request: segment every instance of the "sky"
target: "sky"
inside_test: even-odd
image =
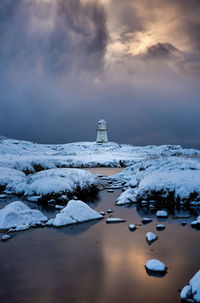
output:
[[[34,141],[40,143],[65,143],[79,141],[95,141],[97,122],[103,116],[107,122],[109,141],[138,145],[161,144],[179,144],[185,147],[200,148],[200,4],[200,0],[49,0],[0,0],[0,134],[12,138]]]

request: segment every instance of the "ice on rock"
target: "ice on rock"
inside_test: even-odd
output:
[[[159,218],[165,218],[169,215],[168,214],[166,211],[162,210],[158,211],[157,210],[156,216]]]
[[[180,294],[181,299],[182,299],[189,302],[195,302],[199,303],[200,301],[200,269],[192,278],[189,283],[189,285],[186,285],[182,290]]]
[[[167,270],[167,268],[164,263],[156,259],[152,259],[148,261],[147,262],[145,266],[147,271],[151,273],[151,272],[154,273],[165,273]]]
[[[106,221],[106,223],[119,223],[126,222],[126,220],[121,218],[107,218]]]
[[[43,222],[47,221],[47,217],[42,214],[39,210],[35,210],[31,209],[23,203],[19,201],[16,201],[11,203],[2,209],[0,211],[0,229],[10,229],[19,230],[26,229],[36,224],[40,224]]]
[[[79,223],[92,220],[102,219],[104,217],[96,211],[94,210],[85,203],[83,201],[77,200],[70,200],[65,208],[62,209],[60,213],[56,215],[55,219],[50,219],[47,223],[47,225],[51,225],[57,227],[66,225],[70,224]]]
[[[157,235],[155,235],[155,234],[151,232],[147,232],[146,235],[146,239],[148,243],[151,243],[158,239]]]

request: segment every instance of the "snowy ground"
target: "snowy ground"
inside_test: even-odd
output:
[[[14,140],[0,140],[0,189],[8,193],[21,194],[27,196],[32,196],[61,195],[69,193],[74,194],[78,189],[83,190],[98,187],[98,178],[88,172],[68,168],[103,167],[124,167],[129,166],[121,173],[114,177],[117,183],[124,184],[126,191],[121,195],[117,201],[118,205],[136,202],[147,203],[152,206],[150,201],[159,200],[169,200],[181,203],[187,203],[185,202],[200,204],[200,151],[192,149],[184,149],[179,146],[168,145],[156,146],[137,147],[130,145],[121,145],[114,143],[109,143],[98,145],[94,142],[73,143],[58,145],[43,145],[30,142]],[[113,189],[117,188],[118,184],[116,184]]]
[[[94,142],[85,142],[55,145],[46,145],[38,144],[26,141],[12,140],[0,140],[0,167],[5,167],[14,168],[26,172],[33,172],[45,169],[67,167],[74,167],[78,168],[83,167],[126,167],[145,159],[156,159],[159,157],[177,157],[196,158],[200,159],[200,151],[192,149],[183,149],[179,146],[168,145],[158,146],[152,146],[140,147],[129,145],[113,143],[109,143],[98,145]]]

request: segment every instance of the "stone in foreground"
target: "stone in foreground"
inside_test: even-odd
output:
[[[164,230],[165,229],[165,225],[161,224],[157,224],[156,227],[157,230],[160,231]]]
[[[146,235],[146,239],[149,244],[151,244],[153,242],[158,239],[157,235],[155,235],[155,234],[151,232],[147,232]]]
[[[165,218],[169,215],[168,214],[166,211],[162,210],[158,211],[157,210],[156,216],[159,218]]]
[[[142,220],[143,225],[144,224],[148,224],[148,223],[152,222],[152,219],[144,217]]]
[[[186,285],[182,290],[180,294],[181,299],[185,302],[195,302],[199,303],[200,301],[200,269],[192,278],[189,283],[189,285]]]
[[[131,231],[135,231],[136,230],[136,226],[134,224],[130,224],[129,227],[130,232]]]
[[[162,276],[167,272],[167,268],[164,263],[156,259],[152,259],[148,261],[147,262],[145,266],[146,270],[148,274],[158,276]]]
[[[106,221],[106,223],[117,223],[126,222],[126,220],[121,218],[107,218]]]
[[[10,239],[12,237],[9,235],[4,235],[1,237],[1,241],[6,241]]]
[[[57,227],[64,226],[70,224],[85,222],[87,221],[101,219],[104,217],[96,211],[94,210],[85,203],[83,201],[77,200],[72,200],[70,201],[69,201],[66,207],[62,209],[60,213],[56,215],[55,219],[50,219],[47,223],[47,225],[51,225]]]
[[[12,228],[12,232],[14,229],[15,231],[27,229],[31,227],[32,226],[39,225],[43,222],[47,221],[47,217],[42,214],[39,210],[35,210],[31,209],[23,203],[20,201],[16,201],[11,203],[5,207],[1,210],[0,211],[0,229],[8,229]]]

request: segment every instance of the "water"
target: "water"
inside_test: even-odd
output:
[[[192,229],[189,225],[181,226],[183,220],[173,219],[170,215],[169,219],[163,221],[166,227],[164,231],[156,232],[157,219],[153,215],[153,222],[146,225],[141,224],[141,217],[147,214],[150,215],[147,210],[134,207],[117,207],[114,203],[120,192],[109,193],[105,191],[100,194],[99,199],[93,203],[93,207],[98,211],[110,209],[114,210],[111,216],[125,218],[128,222],[117,224],[106,224],[105,220],[86,223],[58,229],[50,228],[39,228],[14,234],[12,239],[4,243],[0,243],[0,302],[51,303],[57,302],[80,303],[108,303],[119,302],[127,303],[131,302],[138,303],[152,302],[157,303],[172,303],[179,302],[179,290],[184,286],[200,267],[199,261],[200,247],[199,231]],[[152,258],[157,258],[165,263],[168,268],[168,273],[162,278],[149,276],[146,272],[144,266],[147,260]],[[145,235],[149,231],[154,231],[158,236],[158,240],[151,245],[146,244]],[[136,224],[138,229],[134,232],[129,232],[128,225],[132,223]],[[47,214],[56,215],[54,210],[45,210]],[[187,210],[177,210],[178,214],[187,214]],[[10,201],[2,200],[1,207]],[[191,222],[192,218],[183,221]],[[102,173],[99,169],[98,173]]]

